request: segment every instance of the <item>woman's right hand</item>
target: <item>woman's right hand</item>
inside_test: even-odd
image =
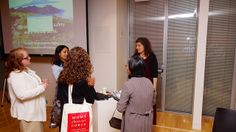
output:
[[[46,90],[48,87],[49,83],[48,79],[42,79],[42,84]]]

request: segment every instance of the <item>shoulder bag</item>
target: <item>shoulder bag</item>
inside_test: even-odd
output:
[[[120,131],[121,127],[122,119],[115,117],[115,114],[117,110],[116,108],[115,111],[113,113],[112,117],[109,121],[110,126],[116,129],[119,129]]]
[[[61,127],[61,132],[93,132],[92,121],[92,110],[91,105],[93,104],[89,104],[84,100],[83,104],[73,104],[72,99],[72,93],[73,85],[69,85],[68,92],[68,103],[64,104],[63,111]]]

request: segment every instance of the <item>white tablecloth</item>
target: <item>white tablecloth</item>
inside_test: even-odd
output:
[[[112,128],[109,124],[109,120],[111,119],[113,113],[116,108],[117,104],[117,101],[112,98],[111,98],[107,100],[98,101],[94,101],[96,102],[93,104],[93,132],[120,132],[120,130]],[[115,116],[120,116],[123,114],[119,113],[119,114]]]

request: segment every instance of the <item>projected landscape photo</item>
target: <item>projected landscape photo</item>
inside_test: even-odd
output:
[[[20,1],[13,0],[9,0],[10,15],[11,23],[12,40],[13,44],[13,48],[21,46],[32,49],[36,49],[39,47],[51,48],[54,49],[57,45],[61,44],[65,44],[72,43],[69,41],[73,40],[73,11],[73,0],[18,0]]]

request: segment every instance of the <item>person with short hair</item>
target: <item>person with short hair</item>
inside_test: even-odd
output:
[[[145,64],[145,63],[142,59],[142,58],[137,55],[134,56],[132,56],[128,62],[128,68],[130,76],[130,79],[126,82],[121,90],[122,90],[121,94],[120,99],[117,104],[117,110],[122,113],[123,113],[121,129],[121,132],[152,132],[153,109],[153,102],[154,104],[153,95],[154,95],[152,82],[144,76]]]

